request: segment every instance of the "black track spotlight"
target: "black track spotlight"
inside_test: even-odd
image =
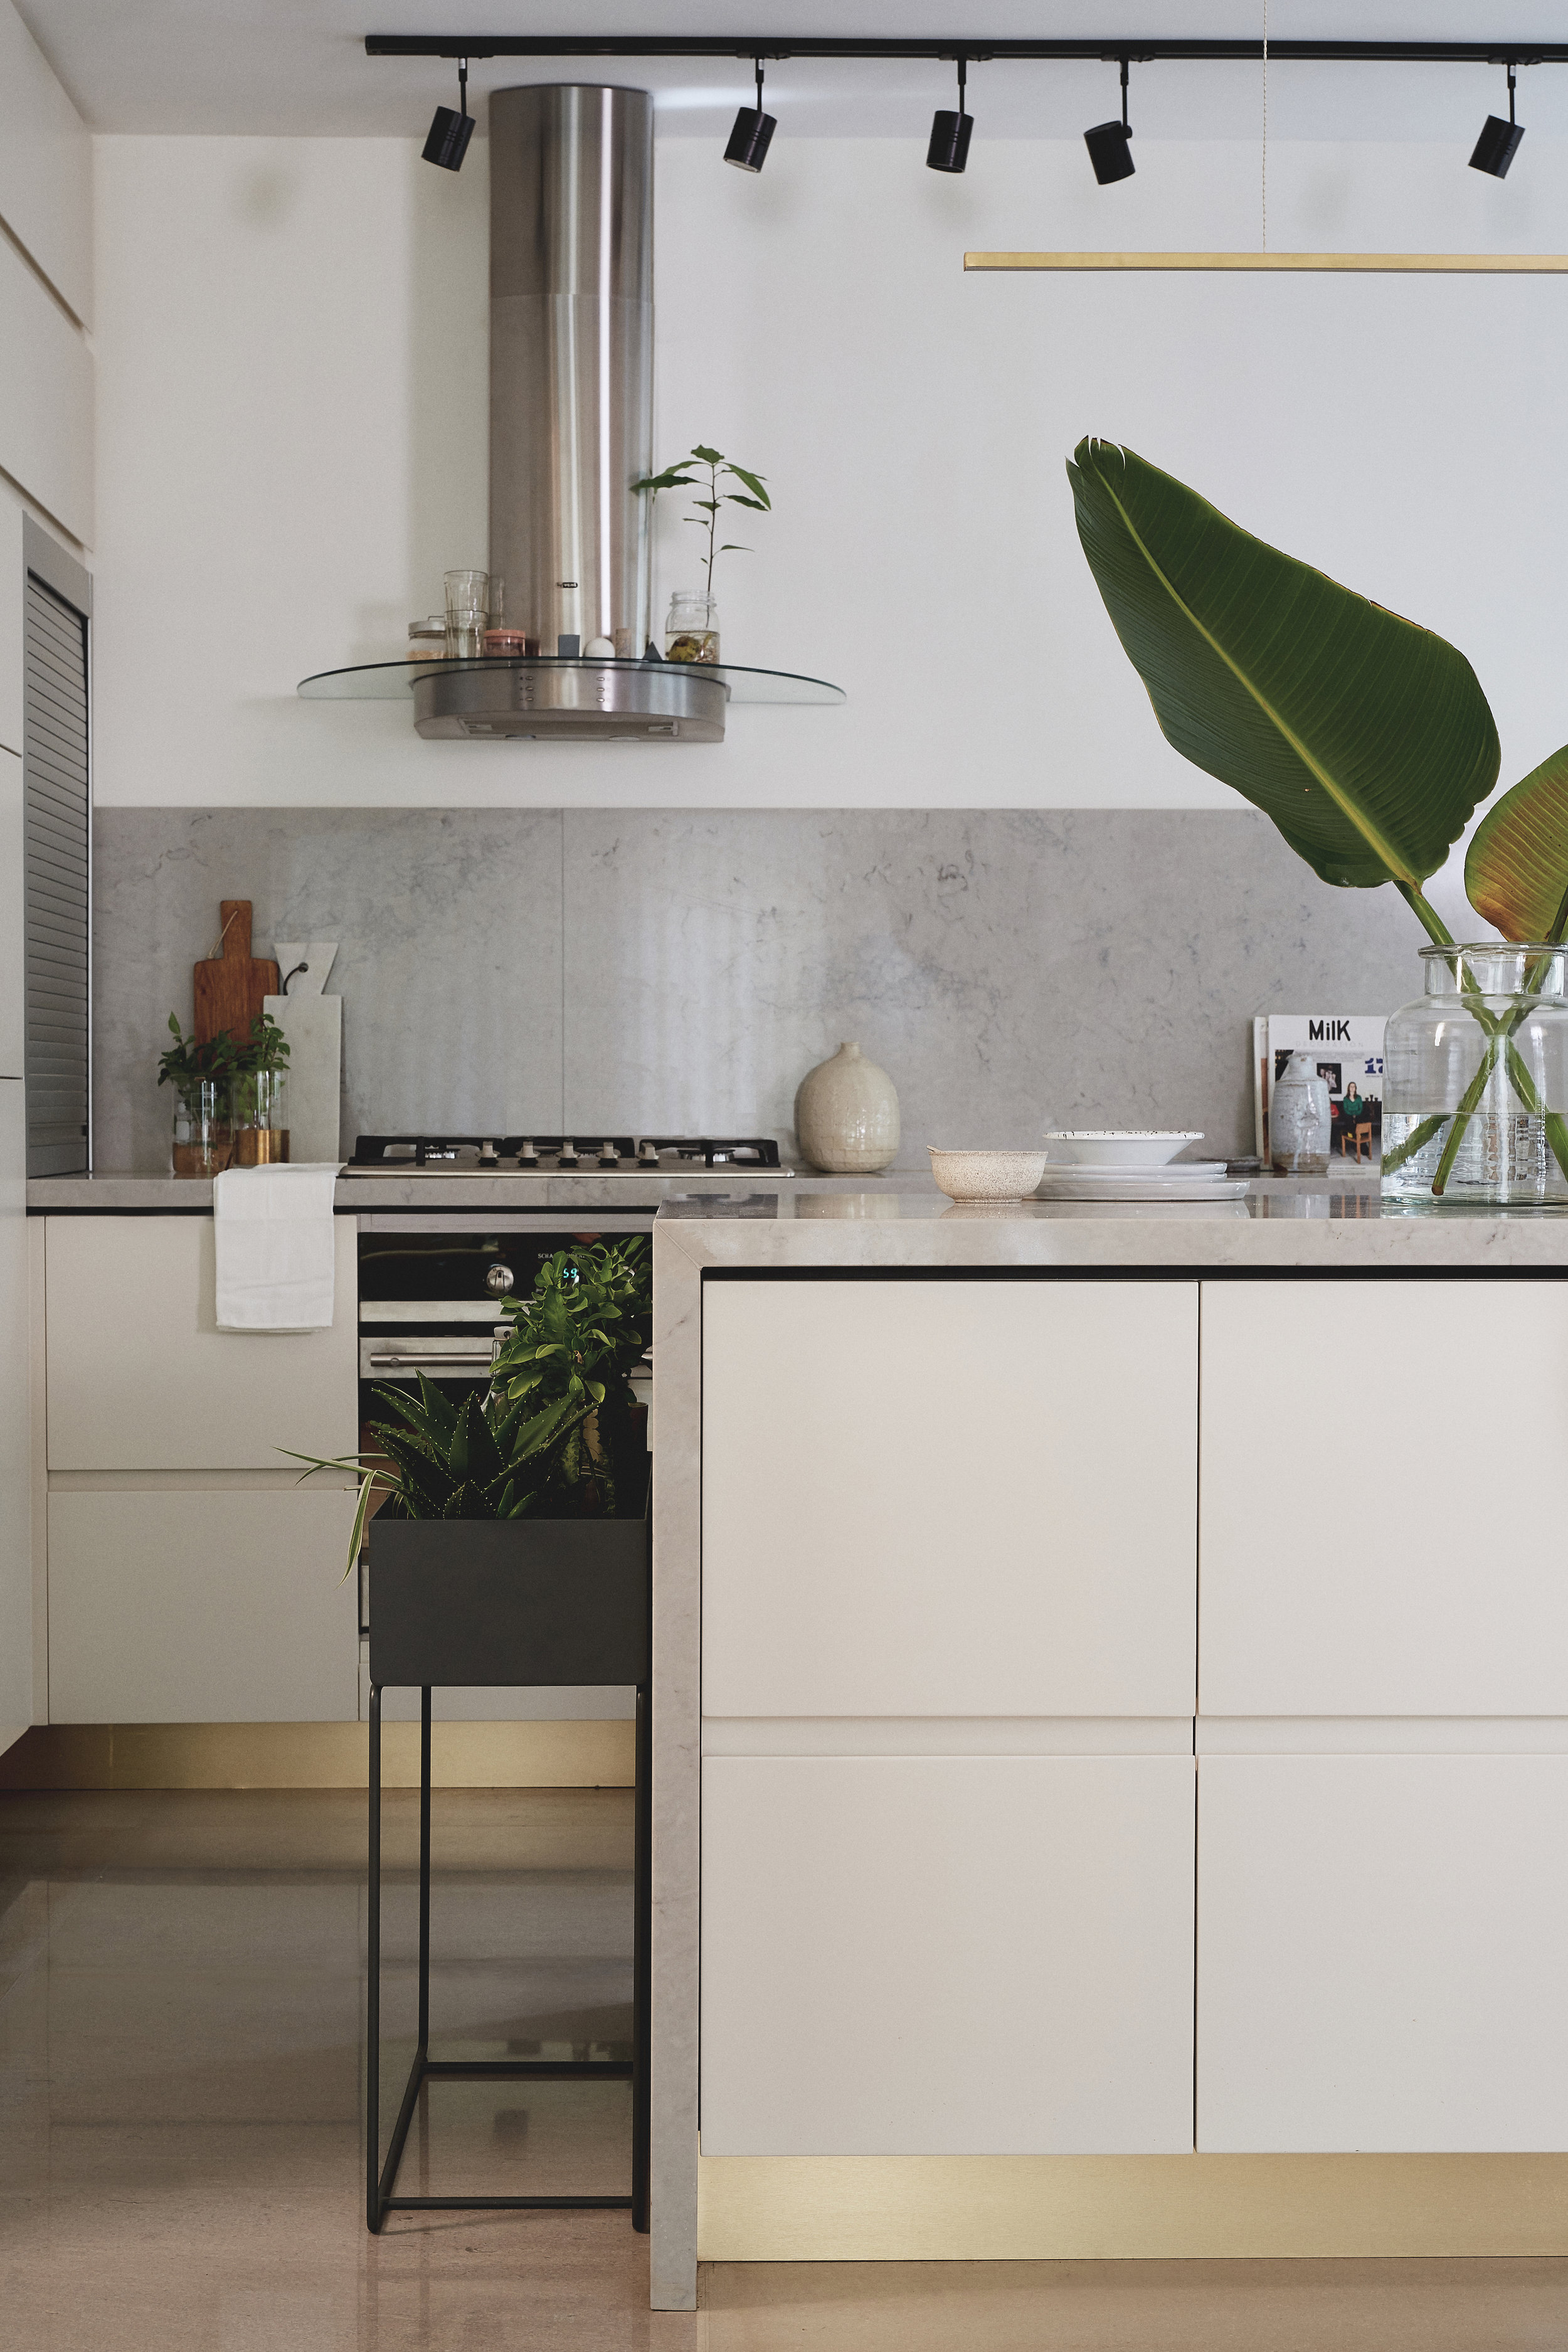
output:
[[[1510,114],[1506,122],[1495,115],[1489,115],[1469,160],[1469,166],[1500,179],[1506,176],[1524,132],[1515,119],[1516,68],[1511,59],[1507,66]]]
[[[962,173],[965,170],[973,121],[965,111],[966,60],[962,55],[957,58],[958,110],[938,110],[934,114],[926,163],[930,169],[951,173]]]
[[[1133,175],[1135,169],[1130,152],[1131,129],[1128,118],[1129,61],[1124,56],[1121,61],[1121,119],[1093,126],[1083,134],[1097,183],[1104,186]]]
[[[777,121],[763,110],[763,66],[761,58],[754,61],[756,87],[756,107],[739,109],[724,154],[724,161],[753,174],[762,171]]]
[[[474,128],[474,120],[468,112],[466,99],[468,59],[459,60],[459,110],[437,106],[422,152],[425,161],[455,173],[461,169]]]

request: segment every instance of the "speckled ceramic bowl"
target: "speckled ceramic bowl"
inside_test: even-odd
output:
[[[1043,1150],[944,1150],[927,1146],[934,1181],[941,1191],[958,1202],[1018,1203],[1034,1192],[1044,1173],[1047,1157]]]

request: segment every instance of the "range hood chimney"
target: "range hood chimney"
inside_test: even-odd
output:
[[[506,625],[524,631],[545,656],[608,638],[619,660],[446,671],[416,683],[416,726],[426,737],[536,737],[552,740],[722,740],[725,687],[689,666],[639,661],[651,632],[651,500],[629,486],[652,471],[653,100],[648,92],[612,87],[545,85],[496,90],[489,99],[490,214],[490,572],[505,580]]]

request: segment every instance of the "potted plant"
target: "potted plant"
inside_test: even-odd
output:
[[[172,1170],[175,1178],[209,1178],[230,1165],[232,1143],[230,1086],[236,1059],[233,1043],[226,1031],[204,1043],[184,1035],[177,1015],[171,1012],[167,1024],[174,1042],[160,1057],[158,1083],[174,1085],[175,1108],[173,1125]]]
[[[1446,641],[1249,535],[1191,489],[1122,446],[1086,438],[1068,465],[1080,541],[1122,646],[1142,678],[1163,733],[1177,751],[1259,806],[1325,883],[1361,889],[1393,882],[1427,932],[1426,997],[1391,1018],[1384,1047],[1384,1198],[1401,1205],[1568,1202],[1568,746],[1506,793],[1472,837],[1464,871],[1469,902],[1503,937],[1474,944],[1457,942],[1422,890],[1495,785],[1501,757],[1493,715],[1469,662]]]
[[[559,1251],[540,1269],[531,1296],[505,1306],[515,1329],[500,1346],[489,1390],[454,1400],[421,1374],[416,1395],[384,1386],[374,1392],[393,1417],[367,1426],[375,1449],[337,1458],[307,1457],[306,1477],[324,1469],[354,1471],[362,1482],[348,1563],[353,1569],[369,1527],[371,1675],[375,1685],[644,1683],[647,1669],[647,1451],[626,1372],[646,1349],[652,1282],[642,1240]]]
[[[674,592],[666,630],[666,658],[672,661],[718,663],[720,656],[720,620],[712,583],[717,552],[752,551],[739,543],[716,544],[717,519],[723,504],[736,504],[754,511],[771,512],[771,500],[763,477],[729,460],[722,453],[704,445],[696,445],[688,458],[633,484],[633,490],[653,493],[678,488],[696,488],[708,493],[693,502],[693,511],[682,520],[706,532],[705,586],[701,591]],[[721,474],[744,484],[741,493],[720,489]],[[694,464],[707,470],[705,482],[688,469]]]

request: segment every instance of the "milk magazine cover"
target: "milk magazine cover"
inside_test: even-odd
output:
[[[1331,1117],[1330,1159],[1361,1165],[1377,1161],[1381,1148],[1385,1016],[1277,1014],[1256,1017],[1252,1027],[1256,1150],[1267,1166],[1268,1160],[1268,1101],[1271,1086],[1292,1053],[1305,1051],[1312,1057],[1317,1072],[1327,1079]]]

